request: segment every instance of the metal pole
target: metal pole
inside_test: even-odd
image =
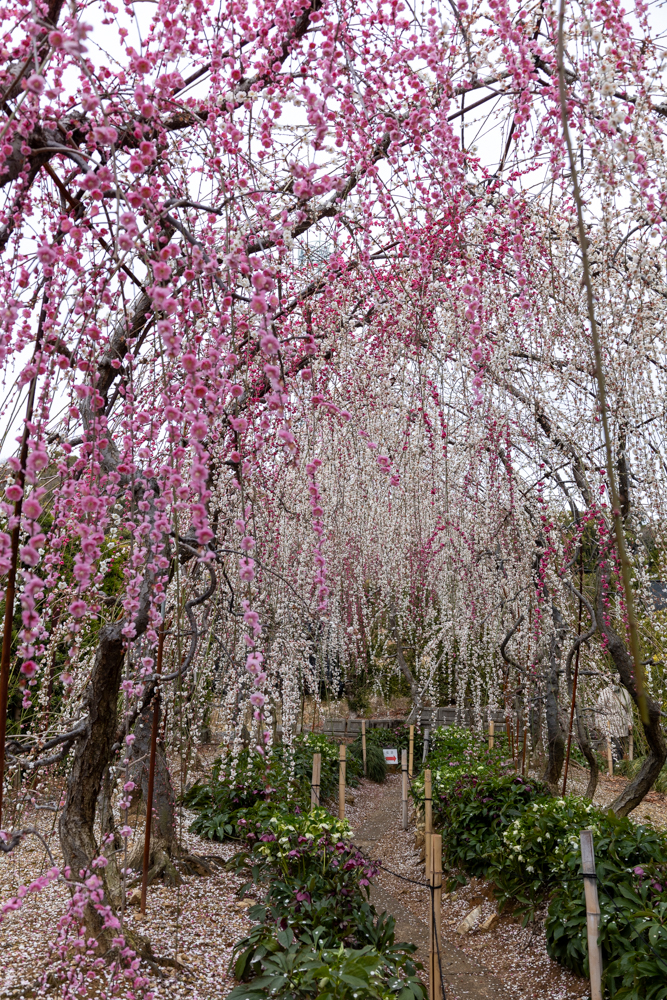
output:
[[[430,880],[431,909],[430,932],[430,967],[429,984],[431,1000],[444,1000],[442,995],[439,957],[441,953],[442,943],[441,903],[442,899],[442,840],[441,835],[431,834],[432,850]]]
[[[402,829],[407,831],[408,825],[408,751],[404,749],[402,752]]]
[[[362,718],[361,724],[362,746],[363,770],[364,776],[367,776],[367,764],[366,741],[366,720]]]
[[[572,735],[573,719],[576,703],[576,695],[579,667],[580,645],[577,646],[574,672],[569,724],[568,739],[564,771],[562,794],[564,796],[566,792],[567,781],[570,757]],[[580,595],[583,591],[583,548],[580,552],[580,570],[579,589]],[[579,603],[577,636],[579,637],[581,633],[582,609],[583,603],[580,596]]]
[[[585,830],[580,832],[580,838],[587,918],[587,929],[591,991],[591,1000],[602,1000],[601,978],[602,972],[602,959],[598,936],[600,912],[597,885],[593,838],[592,830]]]
[[[345,819],[345,796],[346,774],[346,749],[345,745],[340,745],[339,764],[339,817],[341,820]]]
[[[525,774],[526,754],[527,732],[527,727],[524,723],[523,736],[522,759],[522,763],[521,772],[523,776]]]
[[[146,813],[140,909],[142,914],[145,914],[148,874],[150,854],[150,846],[154,789],[156,749],[160,709],[160,698],[159,687],[156,687],[153,703],[153,713],[151,737],[149,772]],[[158,639],[156,674],[160,675],[162,668],[164,637],[165,631],[163,622],[160,628]]]

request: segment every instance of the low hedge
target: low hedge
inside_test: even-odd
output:
[[[321,774],[320,795],[323,802],[335,796],[338,788],[339,762],[339,745],[322,734],[304,734],[296,737],[292,747],[279,745],[268,750],[265,756],[244,749],[241,753],[234,769],[230,756],[215,761],[210,780],[195,784],[184,796],[183,803],[197,814],[192,826],[193,832],[213,840],[240,837],[239,821],[250,822],[263,802],[275,803],[277,811],[309,811],[313,753],[321,752]],[[363,770],[362,758],[354,753],[349,754],[346,769],[346,783],[352,787],[358,786]],[[385,769],[378,780],[384,780]]]

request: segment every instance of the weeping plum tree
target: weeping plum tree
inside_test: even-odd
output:
[[[375,656],[388,671],[409,669],[415,702],[430,694],[442,669],[479,724],[486,709],[500,707],[550,746],[554,782],[560,766],[559,712],[567,699],[560,673],[576,643],[573,569],[586,525],[593,525],[612,596],[598,618],[604,641],[584,650],[597,672],[610,677],[607,650],[644,715],[652,758],[618,810],[635,805],[666,756],[658,711],[661,677],[640,670],[661,643],[660,624],[647,601],[649,576],[662,573],[664,527],[665,207],[661,46],[642,2],[630,17],[615,0],[589,0],[562,8],[562,30],[554,6],[463,0],[416,10],[409,4],[290,0],[214,7],[200,0],[125,6],[14,2],[3,7],[1,140],[2,362],[13,388],[3,408],[7,453],[17,432],[20,448],[7,459],[0,569],[7,575],[0,697],[0,742],[5,780],[61,764],[69,777],[59,823],[62,856],[97,937],[119,941],[111,855],[95,824],[103,801],[107,841],[129,836],[128,813],[135,787],[129,769],[134,724],[159,695],[166,717],[163,739],[175,750],[201,718],[202,693],[214,690],[236,753],[245,721],[261,755],[281,712],[286,735],[296,720],[301,690],[327,662],[344,671],[353,657]],[[8,685],[21,679],[21,731],[4,742]],[[418,646],[413,671],[401,655],[409,634]],[[165,628],[164,671],[156,671],[159,629]],[[656,542],[650,557],[639,541],[647,526]]]

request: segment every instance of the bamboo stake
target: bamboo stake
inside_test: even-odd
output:
[[[362,718],[361,724],[362,746],[363,770],[364,776],[367,776],[367,764],[366,741],[366,720]]]
[[[343,821],[345,818],[345,796],[346,774],[346,749],[345,745],[340,745],[339,766],[339,818]]]
[[[408,751],[404,749],[402,752],[402,829],[407,831],[408,825]]]
[[[319,806],[320,802],[321,762],[321,753],[314,753],[313,756],[311,785],[311,811],[315,808]]]
[[[606,742],[607,746],[607,753],[608,773],[609,777],[613,777],[613,760],[610,735],[608,733]]]
[[[157,736],[158,732],[161,701],[159,687],[156,687],[153,704],[149,772],[146,809],[146,816],[142,873],[142,879],[140,909],[141,915],[145,914],[150,852],[154,788]],[[164,621],[159,630],[156,669],[156,674],[160,675],[162,669],[165,629]]]
[[[411,725],[409,729],[409,751],[408,774],[411,781],[414,773],[414,725]]]
[[[587,930],[591,992],[591,1000],[602,1000],[601,980],[602,968],[602,960],[598,937],[600,914],[596,875],[593,835],[591,830],[585,830],[580,832],[580,838],[587,918]]]
[[[630,761],[634,760],[633,759],[634,753],[633,754],[634,748],[634,744],[633,729],[630,725],[629,732],[629,745],[628,756]]]
[[[426,769],[424,773],[424,810],[425,832],[425,872],[428,879],[430,879],[431,847],[432,825],[432,786],[431,769]]]
[[[442,932],[441,913],[442,891],[442,840],[441,835],[431,834],[432,853],[430,878],[431,894],[431,917],[429,930],[430,946],[430,959],[429,990],[430,1000],[444,1000],[442,995],[439,957],[442,951]]]
[[[488,746],[489,750],[493,749],[494,745],[494,720],[490,718],[488,728]]]

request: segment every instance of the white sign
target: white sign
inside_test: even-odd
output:
[[[396,749],[383,749],[384,758],[387,764],[398,765],[398,753]]]

